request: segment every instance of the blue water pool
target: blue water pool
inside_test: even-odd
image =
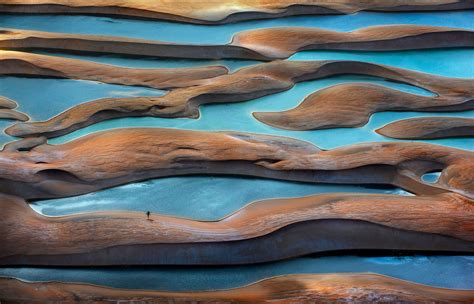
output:
[[[448,288],[465,289],[474,289],[474,258],[469,256],[398,256],[376,257],[344,256],[342,257],[307,257],[272,263],[248,266],[220,267],[153,267],[80,269],[82,268],[6,268],[0,269],[0,276],[15,276],[25,280],[38,281],[46,281],[51,280],[73,282],[85,282],[121,288],[137,288],[163,290],[205,290],[222,289],[242,286],[272,276],[297,273],[369,272],[377,273],[429,285]]]
[[[0,268],[0,276],[11,276],[33,281],[55,280],[73,282],[85,282],[116,287],[168,290],[199,290],[238,287],[271,276],[294,273],[374,272],[429,285],[451,288],[474,289],[474,256],[394,256],[372,257],[348,255],[344,256],[305,257],[267,264],[233,267],[59,268],[28,268],[24,267]],[[321,185],[229,176],[190,176],[163,178],[129,184],[75,197],[31,202],[31,207],[40,214],[55,216],[102,210],[126,210],[142,212],[148,210],[158,213],[204,220],[216,220],[256,200],[280,197],[290,197],[333,192],[350,192],[410,194],[398,188],[379,188],[344,185]],[[182,24],[168,22],[85,16],[37,15],[0,15],[0,27],[6,27],[47,31],[124,36],[176,42],[219,44],[228,43],[234,33],[250,29],[280,26],[310,26],[342,31],[349,31],[368,26],[390,24],[420,24],[474,29],[474,11],[454,12],[388,13],[363,12],[351,15],[329,16],[305,16],[245,22],[217,26]],[[252,112],[287,110],[297,106],[308,95],[318,90],[338,84],[352,82],[374,83],[414,94],[428,95],[432,93],[416,87],[375,78],[349,75],[299,83],[287,91],[244,102],[201,106],[201,116],[197,119],[180,118],[174,119],[147,117],[117,119],[101,122],[49,141],[50,144],[61,144],[94,132],[122,127],[160,127],[212,131],[229,130],[287,136],[307,141],[325,149],[329,149],[362,142],[381,141],[394,141],[373,131],[393,121],[407,118],[434,115],[420,112],[386,112],[374,114],[367,125],[359,128],[343,128],[304,132],[281,130],[266,125],[252,118]],[[35,120],[46,120],[78,104],[103,97],[161,96],[168,92],[148,88],[105,84],[91,81],[13,77],[0,77],[0,94],[18,101],[20,110]],[[358,60],[390,65],[449,77],[474,78],[474,49],[441,49],[422,51],[378,52],[308,51],[295,54],[288,60]],[[116,56],[76,55],[35,51],[43,54],[68,57],[128,67],[153,68],[173,68],[212,65],[224,65],[233,71],[259,62],[244,60],[181,60],[150,58],[142,59]],[[474,151],[474,138],[452,138],[424,141]],[[436,116],[474,117],[474,110],[462,112],[436,113]],[[0,146],[15,139],[0,132]],[[10,126],[13,122],[0,120],[0,129]],[[425,177],[429,181],[437,181],[436,173]]]

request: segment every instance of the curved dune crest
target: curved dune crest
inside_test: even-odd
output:
[[[232,132],[209,132],[153,128],[133,128],[106,131],[91,134],[61,145],[40,145],[28,151],[18,152],[0,151],[0,186],[3,192],[18,195],[28,199],[35,198],[58,197],[81,194],[129,182],[158,177],[194,174],[225,174],[259,176],[270,178],[320,183],[390,184],[418,194],[433,194],[452,191],[474,198],[473,176],[474,172],[474,152],[423,143],[365,143],[324,151],[306,142],[284,137]],[[442,171],[440,179],[435,183],[428,183],[421,180],[421,175],[436,170]]]
[[[31,122],[28,116],[18,111],[16,102],[0,96],[0,119],[22,120],[4,132],[22,139],[6,144],[0,154],[0,267],[94,267],[128,265],[237,265],[270,262],[317,253],[365,250],[453,253],[474,253],[474,152],[419,142],[372,142],[325,150],[307,142],[285,137],[237,132],[209,132],[159,128],[127,128],[92,133],[62,144],[49,144],[48,140],[105,120],[126,117],[198,118],[202,104],[240,102],[289,90],[298,82],[350,74],[363,75],[411,85],[431,92],[435,96],[421,96],[370,84],[343,84],[317,91],[289,111],[252,113],[256,119],[274,127],[293,130],[306,130],[363,126],[373,113],[384,111],[459,111],[474,109],[474,83],[472,79],[449,78],[372,63],[349,61],[277,61],[246,67],[232,73],[224,66],[164,69],[128,68],[75,59],[22,52],[30,49],[198,59],[236,58],[268,61],[288,58],[297,52],[309,50],[360,50],[379,51],[474,47],[474,31],[436,26],[392,25],[363,28],[349,32],[293,27],[248,30],[235,34],[227,45],[179,44],[122,37],[70,34],[0,28],[0,75],[47,77],[92,81],[131,86],[140,86],[169,91],[163,96],[98,99],[77,105],[45,121]],[[27,282],[12,278],[0,278],[0,302],[87,302],[130,301],[163,303],[216,302],[261,303],[316,302],[341,303],[400,302],[474,303],[474,291],[435,288],[379,275],[367,274],[302,274],[273,277],[234,289],[182,292],[120,289],[88,284],[60,282]],[[393,186],[412,192],[415,196],[352,193],[336,193],[255,201],[218,220],[202,221],[146,212],[108,211],[50,217],[35,212],[29,204],[32,200],[69,197],[154,178],[187,175],[224,175],[249,176],[312,183]],[[293,0],[177,0],[1,0],[0,14],[77,14],[143,18],[202,24],[214,24],[297,15],[348,14],[364,11],[435,11],[474,9],[474,0]],[[474,118],[429,117],[395,121],[376,131],[385,136],[404,139],[426,139],[474,135]],[[440,178],[431,182],[422,177],[437,172]]]
[[[1,109],[0,107],[0,119],[5,119],[23,121],[27,121],[29,120],[29,116],[25,114],[15,110],[11,109]]]
[[[376,132],[384,136],[393,138],[404,139],[430,139],[454,137],[474,137],[474,118],[442,117],[421,117],[419,118],[415,118],[396,121],[388,124],[381,128],[376,130]]]
[[[337,32],[328,30],[313,28],[291,27],[258,29],[237,33],[233,38],[231,45],[245,47],[269,58],[278,58],[283,59],[289,57],[297,52],[307,50],[354,50],[379,51],[423,49],[450,47],[474,47],[474,31],[442,27],[407,25],[389,25],[363,28],[349,32]]]
[[[7,109],[13,109],[17,107],[18,105],[15,101],[9,98],[2,96],[0,96],[0,108]]]
[[[7,152],[12,152],[27,151],[37,146],[48,143],[47,142],[47,138],[45,137],[27,137],[29,138],[25,138],[5,144],[2,151]]]
[[[284,59],[299,51],[323,49],[383,51],[459,47],[474,47],[474,32],[469,30],[431,26],[405,25],[388,25],[369,27],[349,32],[339,32],[315,28],[293,27],[258,29],[237,33],[230,44],[220,45],[180,44],[166,42],[118,37],[45,32],[16,29],[6,29],[0,30],[0,48],[17,50],[42,49],[57,51],[85,52],[180,58],[214,59],[233,58],[263,60]]]
[[[29,120],[29,116],[23,113],[13,109],[19,105],[16,102],[6,97],[2,96],[0,96],[0,119],[7,119],[12,120],[27,121]]]
[[[86,0],[3,0],[0,6],[0,12],[18,13],[75,14],[109,15],[157,19],[194,23],[215,24],[255,19],[274,18],[295,15],[334,14],[349,14],[364,10],[373,11],[424,11],[473,9],[474,5],[471,0],[414,0],[410,1],[398,0],[372,1],[356,0],[340,0],[336,1],[318,0],[296,0],[292,1],[282,0],[214,0],[202,1],[186,0],[178,2],[171,1],[121,0],[103,0],[99,2],[93,2]]]
[[[5,130],[9,135],[22,137],[39,135],[50,138],[66,134],[83,127],[105,120],[121,117],[144,116],[152,116],[169,118],[176,117],[199,118],[199,108],[201,104],[235,102],[249,100],[287,90],[293,87],[295,83],[305,81],[347,74],[367,75],[409,84],[420,87],[438,94],[437,98],[430,98],[393,91],[370,85],[372,96],[368,103],[364,91],[354,96],[352,91],[345,90],[345,88],[357,88],[358,85],[346,87],[335,87],[320,92],[334,92],[336,88],[340,88],[331,100],[334,104],[326,105],[325,110],[330,110],[336,114],[341,112],[343,122],[350,116],[350,121],[358,118],[351,111],[360,111],[369,106],[376,109],[379,103],[386,107],[391,107],[391,100],[384,105],[379,96],[384,94],[402,104],[407,104],[410,108],[414,107],[431,109],[436,108],[454,110],[472,109],[474,90],[472,80],[449,78],[377,64],[353,61],[276,61],[243,68],[233,73],[200,81],[197,85],[173,90],[162,97],[105,98],[78,105],[44,122],[19,123]],[[315,107],[307,111],[304,115],[298,112],[302,120],[314,122],[306,116],[319,110]],[[337,96],[352,98],[357,97],[355,109],[343,99]],[[257,113],[256,117],[269,123],[269,115]],[[409,97],[412,102],[405,101],[405,97]],[[367,119],[368,114],[360,120]],[[327,111],[321,111],[325,116]]]
[[[368,122],[371,115],[377,112],[388,111],[462,111],[474,108],[474,86],[468,80],[463,84],[464,92],[459,92],[456,81],[451,84],[449,79],[443,79],[439,84],[439,88],[435,86],[426,87],[438,96],[422,96],[403,92],[377,85],[361,83],[336,85],[316,92],[305,98],[303,102],[293,109],[279,112],[254,112],[253,116],[259,121],[277,128],[293,130],[312,130],[343,127],[359,127],[364,125]]]
[[[152,40],[136,39],[132,38],[111,36],[74,34],[47,32],[5,28],[0,31],[0,49],[23,50],[38,49],[55,51],[84,52],[127,55],[132,56],[143,56],[198,59],[222,59],[227,58],[265,60],[271,59],[252,50],[243,47],[230,45],[211,45],[189,44],[182,44]],[[455,44],[462,48],[463,42],[460,42]]]
[[[127,68],[68,58],[13,51],[6,51],[0,50],[0,75],[7,75],[36,76],[74,79],[89,80],[115,84],[144,86],[159,89],[166,89],[180,87],[185,87],[194,85],[203,79],[210,78],[222,75],[228,72],[227,68],[220,66],[213,66],[193,68],[175,68],[149,69]]]
[[[192,292],[175,292],[144,290],[120,289],[89,284],[52,282],[27,282],[12,278],[0,278],[0,298],[7,302],[52,301],[72,302],[83,301],[101,301],[105,299],[112,301],[152,301],[156,303],[190,303],[196,301],[200,303],[232,302],[247,303],[280,303],[307,301],[322,303],[365,303],[372,302],[385,303],[394,302],[419,303],[423,302],[450,303],[471,303],[474,299],[474,292],[467,290],[458,290],[432,287],[377,274],[365,273],[355,274],[296,274],[273,277],[256,282],[242,287],[223,290]]]
[[[217,221],[202,221],[152,214],[150,221],[143,213],[114,211],[104,212],[95,212],[59,217],[48,217],[37,214],[22,199],[4,195],[0,197],[0,204],[3,211],[3,220],[0,224],[1,242],[4,247],[0,255],[0,264],[44,265],[107,265],[122,264],[114,257],[113,251],[122,248],[118,260],[128,259],[126,264],[153,264],[160,260],[159,264],[222,264],[219,251],[239,241],[241,248],[246,248],[253,259],[245,262],[265,262],[300,255],[337,249],[367,249],[429,250],[474,252],[474,206],[471,200],[454,193],[419,197],[389,195],[345,194],[341,193],[282,199],[274,199],[255,202]],[[352,233],[342,233],[336,229],[335,236],[328,235],[335,243],[328,242],[319,233],[327,233],[325,229],[319,230],[314,227],[332,226],[331,221],[339,225],[355,228]],[[292,246],[288,248],[281,248],[276,252],[266,253],[272,245],[265,239],[280,243],[285,237]],[[231,254],[227,263],[237,263],[248,256],[245,252],[240,256]],[[164,248],[161,254],[144,249],[144,245]],[[306,234],[294,233],[298,226],[305,227]],[[175,246],[174,255],[167,256],[167,247]],[[177,247],[187,252],[188,258],[183,258]],[[142,249],[142,253],[135,256],[133,248]],[[211,252],[202,249],[203,245],[212,248]],[[359,234],[361,225],[366,233]],[[306,245],[308,238],[315,238]],[[429,238],[430,242],[424,243],[425,238]],[[384,242],[378,238],[383,234]],[[262,252],[260,246],[267,247]]]

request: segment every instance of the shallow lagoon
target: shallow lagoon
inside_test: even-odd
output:
[[[0,268],[0,275],[35,281],[55,280],[92,283],[117,287],[168,290],[197,290],[238,287],[270,276],[293,273],[354,272],[374,272],[429,285],[444,287],[474,289],[474,258],[467,256],[422,256],[364,257],[350,256],[306,257],[266,264],[234,267],[187,267],[107,268]],[[113,209],[160,212],[166,214],[210,220],[217,219],[253,201],[278,196],[300,196],[318,193],[350,191],[357,192],[409,194],[399,189],[381,189],[352,186],[316,185],[240,177],[195,176],[178,178],[172,177],[130,184],[76,197],[35,202],[31,205],[36,211],[52,216],[82,212]],[[164,22],[84,16],[40,16],[0,15],[0,27],[6,27],[63,32],[125,36],[178,42],[201,43],[228,43],[233,33],[249,29],[276,26],[313,26],[342,31],[348,31],[367,26],[398,23],[435,25],[474,28],[474,11],[461,12],[405,13],[360,13],[344,16],[306,16],[238,23],[221,26],[202,26]],[[407,85],[397,84],[378,79],[355,76],[345,76],[301,83],[288,91],[241,103],[202,106],[200,119],[125,118],[102,122],[50,141],[57,144],[97,131],[123,127],[166,127],[199,130],[233,130],[289,136],[308,141],[327,149],[360,142],[389,140],[372,131],[394,120],[433,114],[410,112],[387,112],[374,114],[367,125],[361,128],[324,130],[301,132],[279,130],[265,125],[252,118],[251,113],[257,111],[279,111],[293,108],[314,91],[337,84],[355,81],[376,83],[416,94],[430,94],[426,91]],[[145,88],[103,84],[87,81],[9,77],[0,77],[0,94],[18,100],[21,109],[37,121],[47,119],[74,105],[97,98],[165,94],[165,92]],[[420,51],[380,52],[311,51],[294,54],[289,60],[317,60],[336,59],[368,61],[452,77],[474,78],[474,51],[466,49]],[[82,56],[66,54],[53,54],[75,58],[131,67],[158,68],[197,66],[214,64],[227,66],[231,71],[258,62],[231,60],[207,60],[133,59],[114,56]],[[429,142],[465,149],[474,149],[474,139],[442,139]],[[474,117],[474,111],[453,113],[435,113],[436,116]],[[13,139],[4,134],[0,134],[0,145]],[[4,128],[12,122],[0,121],[0,127]]]
[[[463,289],[474,289],[474,257],[464,256],[419,256],[371,257],[343,256],[341,257],[310,257],[298,258],[280,262],[246,266],[224,267],[151,267],[83,269],[77,268],[8,268],[0,269],[0,276],[15,276],[25,280],[38,281],[45,281],[52,280],[74,282],[84,282],[122,288],[136,288],[162,290],[208,290],[238,287],[269,277],[286,274],[301,273],[365,272],[379,273],[397,278],[439,287]]]
[[[411,195],[398,188],[381,189],[357,186],[325,185],[272,180],[267,179],[224,176],[185,176],[164,178],[129,184],[75,197],[40,201],[30,204],[34,210],[45,215],[54,216],[93,211],[108,210],[150,211],[156,213],[202,220],[217,220],[257,200],[273,198],[305,196],[320,193],[343,192],[355,192]]]

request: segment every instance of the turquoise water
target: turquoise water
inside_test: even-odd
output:
[[[126,86],[107,84],[91,81],[80,80],[58,79],[25,78],[15,77],[2,77],[0,84],[0,95],[5,96],[17,101],[19,105],[18,110],[28,114],[34,121],[41,120],[46,120],[58,114],[75,105],[96,99],[108,97],[160,96],[167,92],[141,87]]]
[[[90,81],[79,80],[57,79],[24,78],[18,77],[0,77],[0,96],[5,96],[15,100],[19,104],[18,110],[28,114],[32,120],[46,120],[62,112],[75,105],[95,99],[109,97],[155,96],[163,95],[166,92],[140,87],[132,87],[107,84]],[[6,143],[15,139],[5,134],[2,130],[0,133],[0,148]],[[3,130],[15,123],[12,121],[0,120],[0,129]]]
[[[295,84],[293,88],[287,91],[244,102],[236,103],[205,105],[201,107],[201,117],[197,119],[180,118],[174,119],[147,117],[114,119],[95,124],[58,138],[52,139],[50,143],[62,143],[93,132],[122,127],[160,127],[179,128],[197,130],[232,130],[288,136],[308,141],[322,148],[329,149],[359,142],[380,141],[389,141],[393,140],[377,134],[374,130],[396,120],[414,117],[434,115],[432,113],[406,112],[387,112],[377,113],[372,116],[368,124],[360,128],[341,128],[303,132],[297,131],[282,130],[263,124],[252,117],[252,112],[267,111],[281,111],[295,107],[308,95],[323,88],[342,83],[353,82],[366,82],[375,83],[403,91],[421,95],[432,95],[424,90],[408,85],[394,83],[375,78],[355,76],[341,76]],[[164,92],[140,87],[129,87],[96,83],[87,81],[48,79],[41,80],[37,79],[12,77],[3,77],[0,86],[0,94],[16,100],[20,103],[19,110],[23,111],[35,119],[42,120],[49,118],[65,110],[74,104],[108,96],[160,95]],[[474,145],[474,139],[442,139],[425,141],[465,149],[472,149]],[[474,117],[474,110],[462,112],[451,112],[435,113],[439,116]],[[6,141],[11,140],[4,136],[0,140]],[[474,77],[474,67],[469,73]],[[38,102],[45,105],[38,108]]]
[[[352,186],[324,185],[318,185],[252,178],[213,176],[185,176],[181,177],[161,178],[143,182],[129,184],[97,192],[70,198],[38,201],[31,205],[33,209],[40,213],[53,216],[100,210],[126,210],[158,213],[203,220],[217,220],[234,211],[239,209],[252,202],[258,200],[274,198],[304,196],[319,193],[342,192],[360,192],[411,195],[399,188],[387,189],[381,189]]]
[[[389,13],[363,12],[350,15],[328,16],[303,16],[266,20],[250,21],[218,26],[183,24],[160,21],[151,21],[88,16],[29,15],[0,15],[0,27],[4,27],[57,32],[125,36],[174,42],[205,43],[209,44],[228,43],[234,33],[250,29],[285,26],[298,26],[317,27],[340,31],[349,31],[368,26],[398,24],[413,24],[456,27],[474,29],[474,11],[460,12],[398,13]]]
[[[54,280],[72,282],[84,282],[122,288],[135,288],[161,290],[208,290],[229,288],[242,286],[272,276],[297,273],[369,272],[377,273],[429,285],[448,288],[467,289],[474,289],[474,257],[464,256],[425,256],[375,257],[342,256],[340,257],[310,257],[300,258],[279,262],[248,266],[220,267],[152,267],[83,269],[77,268],[0,268],[0,276],[14,276],[25,280],[38,281]]]
[[[89,61],[125,67],[142,68],[182,68],[212,66],[226,66],[231,71],[235,71],[243,67],[260,63],[259,61],[249,60],[203,60],[181,59],[157,58],[148,57],[140,58],[131,58],[115,55],[101,55],[91,56],[93,55],[59,53],[35,50],[34,53],[48,55],[60,56],[70,58]]]
[[[175,119],[153,118],[149,117],[116,119],[99,123],[51,141],[51,143],[61,143],[97,131],[120,127],[141,127],[146,126],[180,128],[199,130],[238,130],[259,133],[266,133],[293,137],[308,141],[327,149],[354,143],[368,141],[384,141],[393,140],[377,134],[373,131],[395,120],[421,116],[429,116],[433,113],[401,112],[387,112],[374,114],[367,125],[361,128],[349,128],[301,132],[275,129],[254,119],[250,113],[261,111],[281,111],[295,107],[308,95],[320,89],[337,84],[351,82],[372,82],[407,92],[423,95],[433,95],[426,91],[409,85],[394,83],[375,78],[349,75],[299,83],[290,90],[241,103],[205,105],[201,107],[201,116],[198,120],[185,118]],[[51,117],[80,102],[110,96],[160,95],[164,92],[137,87],[122,87],[83,81],[48,79],[43,80],[9,77],[0,83],[0,94],[16,99],[21,103],[20,109],[35,118],[42,120]],[[294,60],[317,60],[336,59],[370,61],[449,77],[474,78],[474,52],[469,49],[453,49],[451,50],[440,50],[400,52],[341,52],[315,51],[298,53],[290,59]],[[133,67],[184,67],[190,61],[196,65],[215,64],[226,65],[233,70],[256,62],[230,60],[220,61],[210,61],[186,60],[128,59],[110,56],[80,56],[66,55],[87,60],[93,60],[109,64]],[[474,139],[438,139],[431,142],[464,149],[474,149]],[[452,113],[435,113],[440,116],[474,117],[474,111]],[[49,103],[47,107],[35,108],[31,111],[29,105],[36,105],[36,100]],[[124,93],[116,94],[117,90],[130,92],[128,95]],[[4,142],[9,139],[4,136],[0,140]],[[227,119],[215,119],[215,117],[224,117]],[[25,89],[31,85],[33,89]],[[65,88],[65,83],[71,84]]]
[[[436,50],[416,51],[365,52],[367,51],[352,52],[348,51],[306,51],[297,53],[288,59],[290,60],[355,60],[396,66],[397,67],[416,70],[448,77],[468,78],[472,78],[474,73],[474,53],[468,49],[434,49]],[[132,59],[113,55],[93,56],[85,55],[54,53],[42,51],[34,51],[40,54],[60,56],[126,67],[147,68],[177,68],[216,65],[222,65],[227,67],[231,71],[235,71],[243,67],[259,63],[258,61],[244,60],[188,60],[182,59],[148,58]]]
[[[439,178],[441,173],[439,172],[431,172],[433,173],[428,173],[423,175],[422,178],[422,180],[426,182],[433,183],[437,182]]]
[[[92,283],[117,287],[158,289],[163,290],[197,290],[238,287],[270,276],[295,273],[358,272],[374,272],[425,284],[443,287],[474,289],[474,256],[428,256],[377,257],[341,256],[316,258],[307,257],[267,264],[233,267],[170,267],[122,268],[0,268],[0,276],[13,276],[32,281],[55,280]],[[61,215],[100,210],[122,210],[147,211],[206,220],[217,219],[255,200],[277,197],[288,197],[330,192],[353,192],[410,194],[396,188],[382,189],[341,185],[316,185],[252,178],[213,176],[190,176],[165,178],[130,184],[76,197],[33,202],[32,206],[36,211],[48,215]],[[7,27],[62,32],[114,35],[179,42],[202,43],[227,43],[234,32],[255,28],[278,26],[312,26],[342,31],[346,31],[372,25],[405,23],[460,27],[474,29],[474,11],[460,12],[418,13],[361,13],[345,16],[330,16],[294,17],[271,20],[245,22],[220,26],[201,26],[166,22],[83,16],[64,16],[0,15],[0,27]],[[320,89],[341,83],[354,82],[371,82],[419,95],[432,95],[427,91],[408,85],[398,84],[375,78],[349,75],[301,83],[288,91],[241,103],[208,105],[202,106],[200,119],[126,118],[102,122],[49,141],[53,143],[63,143],[96,131],[125,127],[165,127],[198,130],[234,130],[288,136],[308,141],[327,149],[360,142],[393,140],[379,135],[372,131],[396,120],[433,114],[412,112],[387,112],[374,114],[367,125],[361,128],[338,129],[300,132],[281,130],[260,123],[251,116],[254,111],[281,111],[295,107],[308,95]],[[35,120],[45,120],[79,103],[103,97],[148,96],[161,95],[167,92],[146,88],[104,84],[90,81],[9,77],[0,77],[0,94],[19,101],[19,110],[28,114]],[[307,51],[295,54],[289,60],[323,60],[330,59],[359,60],[391,65],[451,77],[474,78],[474,51],[470,49],[390,52]],[[152,68],[168,68],[213,65],[225,65],[232,71],[258,62],[238,60],[196,60],[134,59],[115,56],[87,56],[55,53],[55,55],[129,67]],[[474,151],[474,139],[440,139],[427,141]],[[474,110],[456,113],[436,113],[436,116],[474,117]],[[0,134],[0,146],[13,138]],[[426,180],[433,182],[438,176],[434,173],[425,176]],[[0,121],[2,129],[13,123],[8,121]]]

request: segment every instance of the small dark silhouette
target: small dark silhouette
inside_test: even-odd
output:
[[[147,220],[151,220],[150,219],[151,212],[149,211],[146,212]]]

